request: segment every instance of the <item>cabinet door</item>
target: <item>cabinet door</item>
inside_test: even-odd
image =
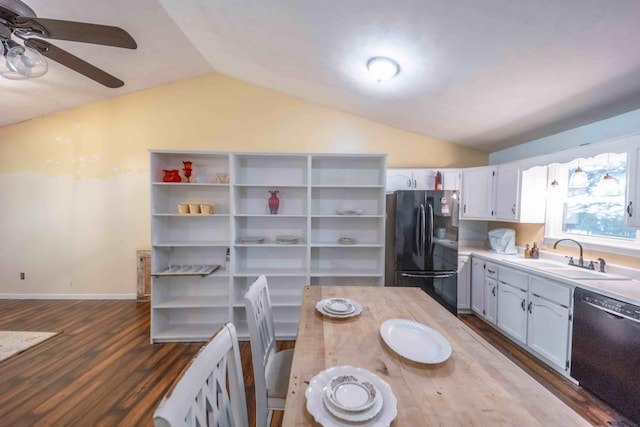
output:
[[[419,190],[434,190],[435,184],[435,173],[437,172],[432,169],[417,169],[413,171],[413,181],[415,186],[414,189]]]
[[[498,321],[497,326],[512,338],[521,343],[526,345],[527,321],[527,292],[502,282],[498,283],[498,316],[497,314]]]
[[[481,316],[483,316],[484,304],[484,263],[482,260],[472,257],[471,282],[471,310]]]
[[[493,219],[493,207],[494,199],[493,186],[496,167],[481,167],[479,168],[471,168],[463,170],[462,179],[462,210],[460,216],[464,219]]]
[[[627,187],[625,211],[625,224],[629,227],[640,228],[640,168],[640,145],[636,144],[637,145],[628,152],[627,165]]]
[[[470,277],[471,263],[468,256],[459,256],[457,269],[458,273],[457,277],[458,283],[458,291],[457,298],[458,310],[468,310],[471,308],[470,301]]]
[[[442,172],[444,181],[443,190],[448,191],[460,191],[461,170],[446,170]]]
[[[495,209],[495,216],[497,220],[517,221],[519,217],[519,201],[520,179],[520,170],[517,165],[507,164],[499,166],[497,171],[495,191],[496,196]]]
[[[386,191],[391,192],[399,190],[409,190],[415,188],[412,171],[405,169],[386,169]]]
[[[497,302],[498,298],[497,287],[497,282],[493,279],[489,279],[485,278],[485,289],[484,312],[485,320],[496,325],[497,321]]]
[[[545,358],[549,362],[565,372],[567,368],[569,341],[569,309],[545,300],[533,294],[530,294],[528,308],[528,326],[527,345],[533,350]]]

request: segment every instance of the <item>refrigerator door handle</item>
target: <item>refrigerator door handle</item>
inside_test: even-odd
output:
[[[443,272],[425,273],[401,273],[402,278],[403,277],[414,278],[446,278],[453,277],[453,276],[458,273],[454,271],[453,272],[447,271],[441,271]]]
[[[428,229],[426,230],[427,246],[427,255],[429,259],[432,259],[433,246],[434,224],[434,213],[433,206],[430,204],[427,205],[428,211]]]
[[[421,214],[420,218],[421,226],[421,249],[420,254],[423,258],[425,255],[425,239],[427,231],[426,228],[426,217],[425,206],[421,204],[420,208]]]
[[[421,253],[420,246],[421,224],[419,219],[420,217],[420,207],[416,212],[416,219],[415,240],[416,254],[420,254]]]

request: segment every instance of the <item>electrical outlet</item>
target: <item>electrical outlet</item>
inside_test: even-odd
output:
[[[20,274],[20,279],[23,280],[25,279],[25,274],[26,273],[22,272]]]

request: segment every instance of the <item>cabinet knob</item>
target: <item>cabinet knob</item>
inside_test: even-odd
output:
[[[523,311],[526,311],[525,304],[526,306],[526,300],[523,299],[521,303],[521,307]]]
[[[492,295],[495,296],[496,296],[496,289],[494,286],[492,289]]]
[[[467,204],[464,204],[463,207],[463,212],[466,213],[467,211]]]
[[[412,180],[409,178],[407,182],[407,187],[410,188],[412,187]]]
[[[417,180],[414,179],[413,183],[413,187],[416,188],[417,188]]]
[[[512,207],[512,212],[515,216],[516,212],[516,207],[515,203]]]
[[[531,315],[532,313],[532,302],[529,302],[528,307],[528,311]]]
[[[631,217],[633,216],[633,212],[632,201],[630,201],[626,209],[628,216]]]

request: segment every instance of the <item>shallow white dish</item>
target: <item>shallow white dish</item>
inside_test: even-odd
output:
[[[325,303],[324,307],[325,311],[335,314],[348,314],[352,313],[355,309],[354,305],[351,302],[351,300],[342,298],[331,298]]]
[[[382,323],[380,330],[381,335],[386,344],[397,353],[406,358],[415,362],[433,364],[444,362],[450,357],[452,350],[450,343],[438,332],[420,323],[414,321],[403,319],[389,319]]]
[[[353,317],[359,315],[362,311],[362,305],[355,301],[350,299],[349,302],[353,305],[354,309],[352,312],[343,314],[334,313],[326,310],[325,307],[327,303],[332,299],[328,298],[318,301],[316,305],[316,309],[321,313],[326,316],[336,318],[346,318]]]
[[[383,400],[379,392],[378,393],[372,406],[365,410],[353,412],[354,411],[344,411],[332,405],[325,392],[323,396],[323,402],[326,410],[336,417],[345,421],[362,423],[371,419],[380,413],[383,406]]]
[[[360,215],[364,212],[363,211],[362,209],[347,209],[343,210],[338,210],[337,213],[339,215]]]
[[[368,379],[352,374],[342,374],[332,378],[327,386],[324,390],[326,400],[330,407],[336,408],[344,412],[351,413],[365,411],[373,406],[379,393],[373,384]]]
[[[332,426],[339,427],[352,427],[356,421],[350,421],[336,416],[328,410],[324,402],[324,390],[331,379],[339,375],[352,374],[370,381],[377,389],[380,393],[382,403],[382,407],[377,414],[367,421],[358,422],[358,425],[370,427],[387,427],[397,417],[397,400],[389,384],[373,373],[365,369],[348,366],[336,366],[327,369],[314,376],[305,391],[306,405],[308,412],[314,417],[315,421],[326,427]],[[374,410],[375,405],[369,410]]]

